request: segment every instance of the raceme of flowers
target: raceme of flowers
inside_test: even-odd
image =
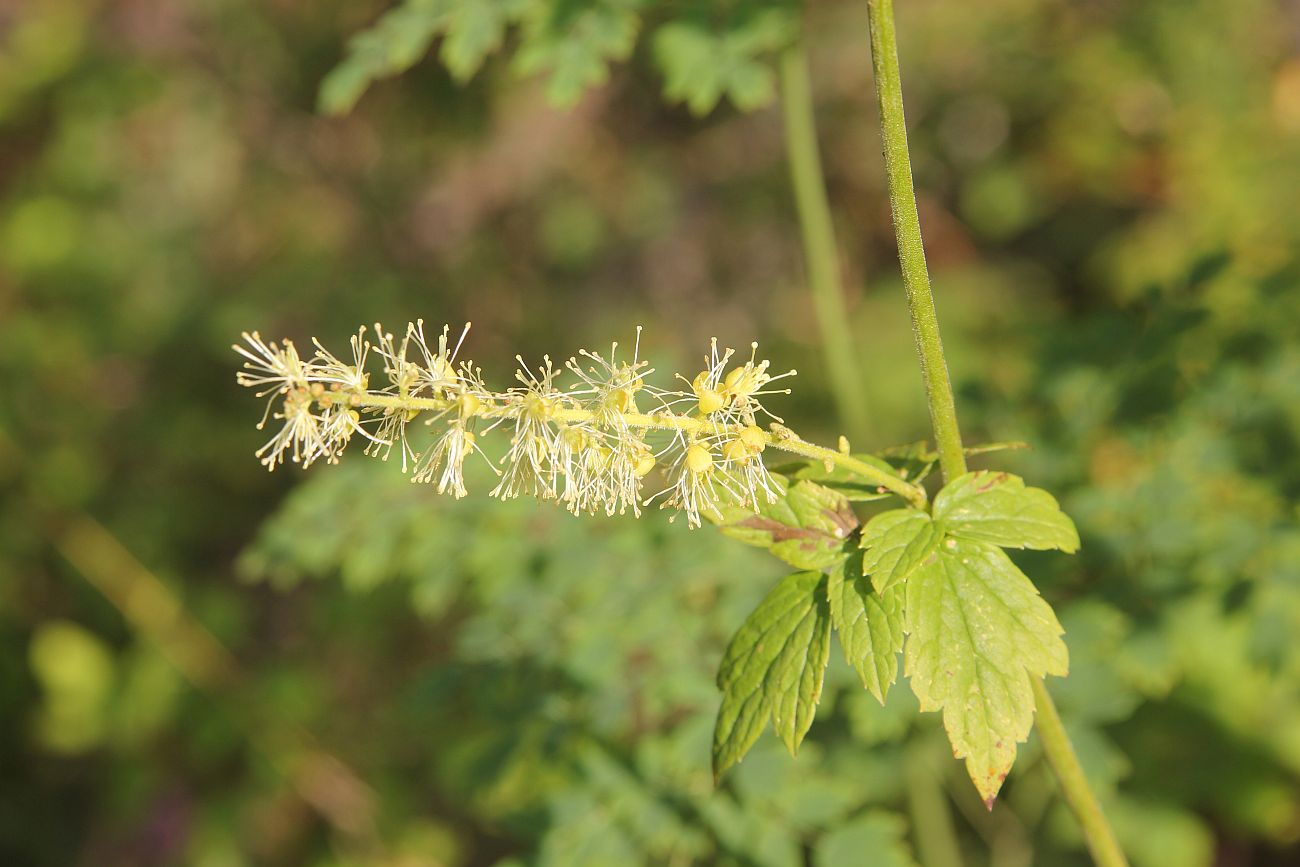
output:
[[[518,358],[517,386],[499,391],[488,388],[478,367],[457,357],[469,326],[452,342],[448,326],[431,342],[421,321],[409,324],[400,340],[377,324],[371,334],[363,327],[351,338],[350,355],[342,359],[314,340],[314,354],[305,358],[291,341],[267,342],[256,332],[243,334],[244,343],[233,347],[245,360],[236,380],[268,401],[259,429],[273,421],[276,431],[256,454],[269,470],[288,460],[306,467],[319,460],[334,464],[353,440],[363,440],[365,453],[387,460],[395,454],[412,479],[461,498],[467,493],[463,466],[475,453],[487,460],[479,441],[496,430],[510,438],[506,455],[492,467],[499,480],[490,494],[504,499],[524,495],[561,502],[572,513],[637,513],[652,502],[684,512],[691,527],[720,505],[774,502],[780,489],[761,459],[768,445],[811,456],[839,456],[800,440],[762,405],[765,395],[789,392],[770,385],[794,372],[771,375],[768,361],[756,359],[757,343],[748,360],[737,364],[733,350],[720,351],[714,340],[702,370],[676,390],[663,390],[644,381],[654,371],[638,357],[640,330],[630,361],[619,361],[617,342],[606,355],[584,350],[557,368],[548,356],[535,367]],[[649,497],[642,492],[643,481],[658,467],[666,483]],[[771,419],[770,431],[759,427],[761,418]],[[887,488],[898,480],[881,478]]]

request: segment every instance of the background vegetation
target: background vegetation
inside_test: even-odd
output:
[[[347,40],[389,7],[332,0],[48,0],[0,4],[0,823],[0,863],[17,865],[798,864],[1057,865],[1085,863],[1080,841],[1031,740],[993,813],[984,813],[935,725],[900,688],[882,711],[834,653],[822,710],[796,762],[768,735],[716,791],[708,769],[717,662],[727,638],[780,572],[763,554],[665,520],[581,520],[527,503],[443,499],[373,462],[266,475],[254,459],[256,406],[234,383],[231,342],[243,328],[337,345],[362,322],[473,321],[473,356],[487,366],[629,338],[639,322],[653,361],[688,368],[712,334],[735,346],[760,338],[778,365],[800,368],[795,394],[777,409],[811,439],[840,433],[807,287],[772,70],[801,21],[785,4],[681,4],[559,3],[599,20],[556,44],[526,13],[537,2],[501,3],[505,51],[472,63],[495,43],[463,22],[431,48],[364,42],[339,74]],[[1266,1],[909,0],[899,4],[900,43],[920,203],[963,421],[971,441],[1026,439],[1033,451],[986,458],[1058,493],[1084,538],[1078,558],[1017,556],[1066,623],[1073,673],[1051,688],[1128,851],[1139,867],[1300,864],[1300,218],[1300,10]],[[909,442],[927,430],[884,191],[863,2],[821,2],[804,19],[822,148],[870,422],[863,445]],[[316,111],[352,101],[366,79],[412,62],[406,74],[376,83],[343,118]]]

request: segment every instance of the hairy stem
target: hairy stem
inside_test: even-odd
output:
[[[892,0],[868,0],[873,66],[879,108],[891,206],[904,282],[942,471],[947,481],[967,472],[949,374],[944,354],[924,251],[911,170],[897,52]]]
[[[867,0],[871,34],[873,63],[892,208],[906,290],[943,474],[949,480],[965,472],[966,466],[925,258],[913,186],[904,115],[892,0]],[[1041,678],[1031,678],[1037,707],[1036,724],[1051,765],[1080,824],[1095,863],[1101,867],[1126,867],[1126,860],[1080,766],[1060,718]]]
[[[923,508],[928,500],[924,489],[882,469],[841,452],[810,443],[800,438],[786,427],[774,426],[774,430],[763,433],[766,446],[841,467],[884,489],[896,494],[915,506]],[[654,429],[710,435],[730,430],[738,434],[742,426],[726,426],[705,418],[688,416],[664,411],[656,413],[624,412],[618,414],[620,421],[628,427],[638,429]],[[351,406],[380,408],[392,410],[445,412],[453,405],[442,399],[367,392],[350,394],[346,397]],[[551,416],[556,422],[573,423],[597,421],[595,412],[574,408],[555,408]],[[485,404],[473,414],[486,419],[506,418],[518,410],[517,405],[499,405]]]
[[[864,437],[868,434],[870,421],[860,367],[849,327],[833,225],[818,146],[807,54],[802,43],[795,43],[783,53],[780,65],[780,81],[787,157],[800,225],[809,285],[822,339],[825,362],[838,412],[851,436]]]
[[[1031,678],[1037,708],[1036,727],[1047,758],[1060,784],[1066,799],[1081,825],[1089,851],[1098,867],[1127,867],[1126,859],[1094,793],[1091,789],[1052,699],[1042,679]]]

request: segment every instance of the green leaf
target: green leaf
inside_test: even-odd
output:
[[[455,4],[447,19],[446,32],[439,55],[443,63],[456,80],[463,83],[476,74],[489,54],[498,49],[503,42],[507,26],[523,12],[520,0],[462,0]]]
[[[714,732],[713,763],[715,779],[740,760],[756,740],[768,719],[793,756],[812,722],[821,693],[829,653],[830,615],[826,592],[826,575],[812,571],[795,573],[781,580],[740,627],[727,648],[719,670],[717,684],[724,693]]]
[[[904,581],[936,550],[943,537],[943,525],[931,519],[929,515],[915,509],[899,509],[883,512],[873,517],[864,527],[860,542],[863,552],[863,574],[869,575],[876,591],[881,594]]]
[[[408,0],[404,4],[386,13],[371,27],[350,38],[346,58],[328,74],[322,82],[318,96],[318,109],[329,114],[343,114],[350,110],[374,80],[398,74],[407,69],[425,55],[432,41],[447,26],[453,0]]]
[[[1025,486],[1021,477],[1001,472],[979,471],[965,474],[946,485],[935,499],[933,511],[935,520],[943,523],[950,534],[961,538],[992,543],[1004,547],[1061,550],[1074,553],[1079,547],[1078,533],[1071,519],[1062,512],[1055,498],[1045,490]]]
[[[754,546],[768,549],[773,555],[799,569],[820,569],[828,567],[844,557],[845,540],[858,525],[858,519],[843,495],[813,482],[801,481],[791,485],[779,476],[774,476],[780,495],[774,504],[761,499],[757,513],[745,506],[728,506],[713,517],[719,524],[724,535]]]
[[[812,867],[839,867],[843,865],[868,863],[873,867],[915,867],[916,863],[906,842],[907,824],[903,818],[895,814],[882,811],[871,811],[857,818],[835,825],[818,839],[813,848]]]
[[[573,106],[587,89],[604,84],[608,79],[610,61],[627,59],[634,47],[639,26],[638,16],[618,2],[599,2],[583,8],[560,4],[542,5],[540,14],[527,21],[523,42],[515,59],[515,67],[524,74],[550,72],[545,92],[549,102],[562,107]]]
[[[739,110],[749,111],[766,105],[775,94],[775,78],[770,65],[763,56],[785,47],[794,37],[796,30],[794,15],[786,10],[767,10],[763,13],[733,22],[729,30],[718,32],[698,21],[674,21],[664,25],[655,33],[654,50],[656,61],[665,74],[665,95],[671,100],[685,102],[690,110],[697,115],[708,114],[725,95]]]
[[[918,484],[930,474],[938,462],[938,454],[930,448],[928,441],[923,440],[887,448],[879,452],[877,460],[881,460],[903,479]]]
[[[1033,721],[1034,701],[1028,678],[1067,674],[1068,654],[1056,616],[1031,583],[1000,548],[982,542],[948,538],[935,556],[922,564],[906,583],[906,617],[908,637],[905,652],[905,670],[923,711],[943,709],[944,724],[957,757],[966,759],[967,769],[981,796],[990,805],[1013,763],[1018,743],[1026,739]]]
[[[895,496],[877,483],[866,481],[856,473],[837,465],[828,466],[821,460],[799,460],[772,468],[793,480],[806,480],[815,482],[838,492],[851,502],[870,502]],[[898,471],[888,462],[872,454],[852,454],[853,458],[879,468],[892,475]]]
[[[858,673],[864,686],[883,704],[889,688],[896,681],[898,666],[897,654],[904,648],[903,615],[904,587],[897,586],[882,595],[875,593],[862,575],[856,559],[849,559],[832,569],[827,580],[831,619],[848,662]]]

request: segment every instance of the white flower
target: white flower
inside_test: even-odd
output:
[[[405,474],[409,464],[417,459],[418,455],[410,445],[407,436],[407,427],[410,421],[418,416],[418,412],[401,408],[390,408],[380,410],[379,422],[374,435],[364,450],[366,455],[376,455],[385,462],[390,458],[392,449],[396,446],[401,457],[401,469]]]
[[[470,323],[466,323],[455,346],[449,349],[450,326],[444,325],[436,350],[430,350],[424,332],[424,323],[422,319],[414,323],[408,323],[407,338],[416,345],[424,361],[423,365],[418,367],[418,374],[412,386],[413,393],[427,393],[431,396],[444,396],[461,385],[461,379],[455,367],[455,360],[461,346],[470,329]]]
[[[732,422],[754,426],[756,413],[762,412],[781,424],[783,420],[769,412],[757,398],[770,394],[790,394],[789,389],[767,389],[770,383],[783,378],[796,375],[796,371],[792,370],[773,376],[767,372],[770,365],[769,360],[755,361],[758,345],[755,341],[751,346],[751,359],[742,366],[732,368],[722,381],[721,393],[726,403],[725,411]]]
[[[665,497],[660,508],[675,508],[686,514],[688,527],[695,528],[701,526],[701,512],[714,512],[725,494],[731,499],[736,499],[726,485],[725,476],[718,472],[718,465],[707,438],[687,438],[679,432],[669,450],[674,456],[667,469],[671,484],[647,500],[646,506],[659,497]]]
[[[743,502],[756,510],[759,506],[760,493],[765,502],[774,503],[780,495],[774,479],[762,461],[761,455],[766,445],[766,437],[759,427],[750,425],[744,428],[735,436],[724,439],[721,445],[722,469],[734,483],[727,487],[739,491]]]
[[[442,493],[451,492],[454,497],[461,498],[467,494],[463,476],[463,465],[466,458],[478,449],[476,436],[458,421],[452,421],[440,439],[419,458],[412,476],[412,482],[431,483],[437,477],[437,492]]]
[[[578,354],[594,363],[584,368],[577,358],[570,358],[565,366],[580,380],[565,393],[579,400],[583,407],[592,412],[596,426],[627,430],[625,414],[638,412],[636,401],[637,394],[642,391],[653,396],[659,396],[659,390],[645,384],[644,379],[655,371],[647,363],[639,359],[639,346],[641,329],[638,325],[632,360],[628,362],[619,362],[617,358],[618,342],[612,342],[608,360],[598,353],[582,349]]]
[[[231,347],[245,359],[241,370],[236,373],[236,380],[239,385],[258,389],[256,397],[269,397],[258,430],[264,426],[277,395],[286,394],[295,389],[305,389],[308,385],[307,369],[292,342],[286,339],[282,346],[274,342],[266,343],[257,332],[245,332],[241,335],[249,348],[236,344]]]
[[[716,338],[711,341],[710,353],[705,359],[705,367],[690,381],[679,374],[678,378],[690,385],[690,391],[678,391],[670,393],[676,398],[665,403],[670,407],[685,403],[694,404],[700,416],[714,422],[716,431],[720,433],[724,427],[740,425],[755,426],[757,414],[761,412],[778,421],[783,421],[768,411],[758,398],[775,393],[789,394],[789,389],[767,389],[770,382],[796,374],[794,370],[775,376],[768,374],[769,361],[756,361],[757,343],[751,344],[751,359],[743,365],[727,371],[727,367],[735,351],[729,348],[720,353]]]
[[[362,327],[351,339],[351,359],[345,362],[315,341],[316,355],[304,362],[291,342],[267,343],[256,333],[244,334],[245,345],[235,347],[245,361],[236,379],[269,400],[259,428],[273,417],[281,427],[256,454],[269,469],[290,460],[306,467],[318,460],[335,463],[357,433],[368,439],[365,452],[387,460],[395,447],[416,481],[436,484],[439,491],[465,496],[463,461],[479,447],[477,439],[499,427],[511,429],[511,439],[492,496],[558,499],[572,513],[640,514],[641,506],[659,499],[662,507],[680,509],[692,527],[724,503],[740,502],[755,508],[780,494],[775,480],[761,460],[769,438],[755,423],[773,381],[791,374],[769,375],[769,362],[756,360],[756,344],[748,362],[728,369],[735,352],[712,341],[704,369],[687,382],[689,391],[665,392],[644,383],[651,370],[639,357],[640,328],[630,361],[618,360],[618,343],[611,344],[608,356],[585,350],[565,364],[576,380],[566,391],[557,386],[558,371],[548,356],[535,370],[519,359],[516,388],[491,391],[472,362],[456,360],[469,324],[453,346],[447,326],[431,348],[421,319],[409,324],[400,342],[376,324],[373,345]],[[422,454],[412,447],[408,428],[417,418],[440,426],[440,434]],[[643,501],[642,480],[662,463],[669,485]],[[381,361],[388,383],[372,390],[366,367],[372,348]],[[663,447],[652,446],[646,439],[666,429],[672,439]],[[645,396],[659,403],[652,415],[643,414],[636,402]]]
[[[389,379],[390,387],[385,391],[393,391],[402,396],[407,396],[421,377],[421,367],[406,358],[412,334],[410,324],[400,344],[396,343],[393,333],[384,331],[380,322],[374,325],[376,342],[374,348],[382,359],[385,376]]]
[[[320,419],[311,412],[313,400],[306,389],[293,389],[286,395],[281,411],[271,417],[284,422],[280,430],[255,454],[270,471],[283,462],[287,453],[292,461],[306,467],[328,451],[320,429]]]
[[[361,393],[368,388],[369,374],[364,370],[371,345],[365,338],[365,329],[363,325],[350,340],[352,352],[352,364],[345,363],[330,352],[314,337],[313,342],[316,348],[316,356],[309,368],[310,379],[314,382],[330,384],[338,389]]]

